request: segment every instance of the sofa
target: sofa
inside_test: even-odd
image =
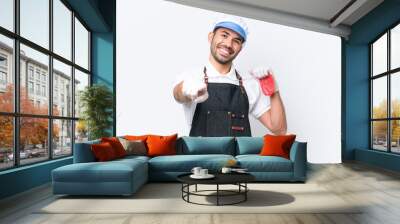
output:
[[[291,146],[290,159],[276,156],[260,156],[259,154],[264,142],[263,137],[185,137],[179,137],[176,143],[176,155],[169,155],[152,157],[142,156],[127,156],[120,159],[104,162],[97,162],[91,150],[91,144],[98,144],[99,140],[84,142],[75,144],[73,159],[73,164],[60,167],[52,171],[52,186],[54,194],[81,195],[132,195],[147,182],[154,182],[175,181],[178,175],[190,172],[192,168],[198,166],[209,169],[210,172],[218,172],[227,164],[228,160],[236,160],[238,165],[242,168],[247,168],[250,173],[255,176],[257,182],[305,182],[307,165],[307,144],[295,141]]]

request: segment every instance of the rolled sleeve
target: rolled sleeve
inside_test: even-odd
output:
[[[260,94],[260,96],[257,100],[252,111],[251,112],[252,115],[258,119],[260,117],[267,111],[270,109],[270,99],[269,97],[264,95],[265,94]]]
[[[270,97],[263,94],[260,86],[258,82],[258,80],[253,79],[249,79],[247,83],[247,87],[246,90],[248,94],[250,108],[249,109],[249,113],[257,119],[270,109]]]

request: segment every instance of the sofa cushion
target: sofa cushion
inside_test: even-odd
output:
[[[79,163],[67,165],[60,167],[52,171],[53,177],[53,181],[64,182],[127,182],[132,181],[132,177],[134,172],[141,172],[148,169],[143,168],[147,166],[146,162],[136,159],[131,159],[130,161],[124,160],[119,160],[104,162]],[[142,176],[143,175],[149,175],[143,172]]]
[[[292,135],[278,135],[280,136],[270,135],[268,134],[264,136],[264,144],[262,149],[261,150],[260,155],[265,156],[278,156],[283,157],[287,159],[290,159],[290,149],[294,141],[295,141],[296,135],[290,134]]]
[[[171,172],[169,171],[180,172],[191,172],[192,167],[202,167],[208,169],[212,172],[218,171],[226,164],[229,159],[236,159],[230,155],[225,155],[207,154],[205,155],[184,155],[164,156],[154,157],[149,160],[149,170],[153,172],[156,171]]]
[[[100,162],[113,160],[117,158],[119,158],[118,157],[115,152],[115,151],[110,143],[106,142],[104,142],[97,144],[93,144],[91,145],[91,149],[96,159],[96,161],[100,161]]]
[[[149,135],[146,141],[148,149],[148,156],[155,157],[153,156],[171,155],[175,155],[176,153],[176,146],[177,134],[172,134],[174,135],[167,136]]]
[[[264,143],[263,141],[263,137],[236,137],[237,146],[236,147],[236,155],[253,154],[259,154],[262,148]]]
[[[241,168],[247,168],[249,172],[292,172],[293,170],[293,165],[292,161],[289,160],[282,157],[272,156],[249,155],[239,155],[235,157],[238,161]]]
[[[219,154],[234,155],[235,151],[235,143],[233,137],[185,137],[187,136],[181,138],[181,151],[177,154],[197,155],[202,154]]]
[[[110,143],[112,147],[114,150],[115,154],[117,158],[121,158],[126,156],[126,152],[123,146],[117,137],[105,137],[101,138],[101,143],[106,142]]]
[[[129,162],[133,160],[137,160],[145,162],[149,162],[147,161],[151,158],[147,156],[131,155],[130,156],[126,156],[126,157],[115,160],[112,162],[123,161]]]
[[[75,143],[74,147],[73,160],[74,163],[81,163],[90,162],[94,162],[97,160],[96,159],[92,151],[91,150],[91,145],[94,144],[98,144],[101,142],[98,138],[98,140],[96,140],[84,142]]]
[[[143,156],[147,155],[147,150],[145,142],[144,142],[140,140],[128,140],[124,138],[118,138],[120,141],[126,152],[126,155],[139,155]]]
[[[136,140],[140,140],[145,142],[147,139],[147,137],[150,135],[142,135],[138,136],[132,135],[125,135],[124,138],[128,140],[134,141]]]

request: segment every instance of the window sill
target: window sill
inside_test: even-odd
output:
[[[74,157],[72,156],[67,156],[69,157],[64,157],[57,159],[50,160],[36,163],[35,164],[25,165],[20,167],[12,168],[6,170],[0,171],[0,176],[16,172],[21,172],[19,171],[27,170],[32,168],[39,167],[44,165],[48,165],[50,164],[59,162],[71,159]]]

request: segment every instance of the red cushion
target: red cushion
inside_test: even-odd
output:
[[[173,134],[175,135],[168,136],[164,136],[150,135],[148,136],[146,141],[148,149],[148,156],[155,157],[153,156],[170,155],[175,155],[176,153],[176,146],[177,134]]]
[[[107,161],[112,160],[117,158],[117,157],[113,148],[111,144],[107,142],[103,142],[98,144],[93,144],[91,145],[91,149],[97,161]]]
[[[296,135],[289,135],[279,136],[269,135],[265,135],[264,138],[264,144],[262,149],[261,150],[260,155],[265,156],[280,156],[289,159],[290,157],[290,149],[294,141],[295,141]]]
[[[126,155],[126,151],[123,147],[118,138],[114,137],[103,137],[101,140],[101,142],[106,142],[110,143],[115,152],[115,153],[118,158],[125,157]]]

